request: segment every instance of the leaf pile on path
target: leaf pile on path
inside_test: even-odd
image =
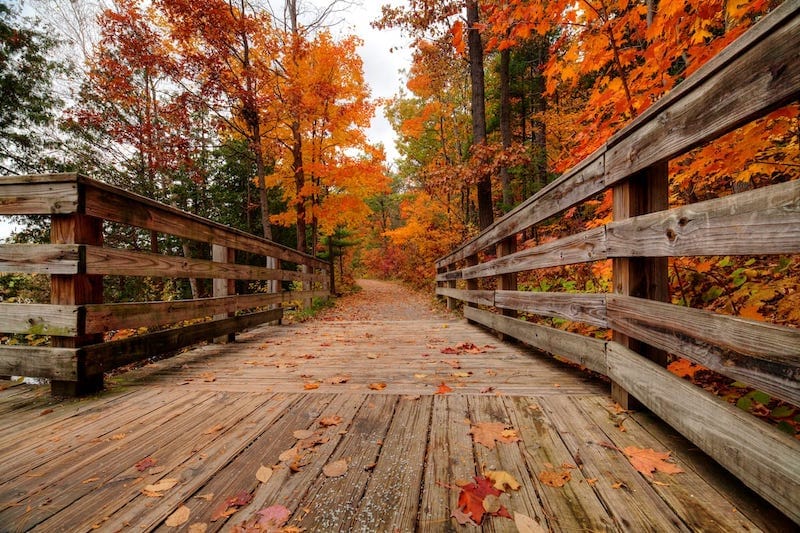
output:
[[[500,503],[500,497],[507,489],[518,490],[520,485],[511,475],[504,471],[491,471],[482,476],[474,476],[474,482],[463,484],[460,488],[457,510],[452,511],[451,515],[460,525],[481,525],[485,515],[512,518],[507,508]]]
[[[471,342],[462,342],[452,347],[450,346],[440,349],[441,354],[459,355],[466,354],[480,354],[496,347],[488,344],[481,348]]]

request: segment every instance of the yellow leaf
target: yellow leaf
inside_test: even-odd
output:
[[[483,475],[494,483],[494,488],[502,491],[506,491],[506,486],[512,490],[518,490],[520,486],[519,482],[511,475],[505,471],[486,471]]]
[[[257,480],[263,483],[267,483],[272,475],[273,473],[272,468],[268,467],[262,465],[256,472],[256,476]]]

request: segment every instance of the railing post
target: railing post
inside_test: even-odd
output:
[[[669,209],[669,185],[668,162],[662,162],[644,169],[613,188],[613,214],[616,221],[644,214]],[[665,302],[669,302],[668,257],[630,257],[613,259],[613,281],[615,293]],[[668,355],[664,351],[656,349],[620,333],[614,330],[613,340],[663,366],[668,363]],[[616,383],[612,382],[612,398],[626,409],[636,407],[634,399]]]
[[[235,280],[223,278],[214,278],[212,284],[213,297],[224,297],[236,294]],[[212,244],[212,259],[214,262],[227,263],[235,263],[235,250],[221,245]],[[215,338],[214,343],[235,342],[235,333],[229,333],[228,335]],[[216,320],[234,316],[233,312],[219,314],[212,317]]]
[[[78,273],[73,275],[51,275],[51,303],[57,305],[75,305],[103,303],[103,275],[86,275],[85,256],[82,255]],[[81,244],[102,246],[103,242],[102,220],[80,213],[51,215],[51,244]],[[85,354],[79,352],[77,360],[77,381],[68,381],[52,380],[51,391],[54,396],[80,396],[100,391],[103,387],[103,369],[87,362]],[[79,320],[77,336],[71,337],[53,336],[51,342],[53,347],[66,348],[77,348],[102,342],[103,334],[86,334],[85,320]]]
[[[510,273],[508,274],[503,274],[497,277],[497,290],[506,290],[513,291],[517,290],[517,273]],[[497,257],[499,258],[516,252],[516,236],[511,236],[499,242],[497,248]],[[517,317],[517,312],[512,309],[500,309],[501,315],[512,317]],[[502,333],[498,333],[499,340],[506,340],[506,336]]]
[[[302,284],[303,290],[308,291],[314,291],[314,282],[311,280],[304,280]],[[302,305],[304,309],[310,309],[313,305],[313,299],[309,297],[310,298],[304,298]],[[313,273],[313,267],[309,267],[309,266],[305,264],[301,266],[301,272],[305,274]]]
[[[469,255],[465,260],[465,266],[468,267],[475,266],[479,264],[479,259],[477,254]],[[477,278],[466,279],[466,286],[467,290],[478,290],[479,287],[479,283]],[[466,305],[470,307],[478,308],[478,305],[474,303],[468,302]],[[476,322],[468,320],[469,323],[473,324]]]

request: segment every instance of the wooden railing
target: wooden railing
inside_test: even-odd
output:
[[[0,303],[0,333],[50,336],[50,346],[0,345],[0,374],[50,378],[55,395],[85,394],[102,388],[104,371],[204,341],[231,339],[234,332],[263,323],[282,319],[281,303],[329,296],[329,263],[269,241],[76,174],[0,177],[0,215],[50,215],[51,244],[0,244],[0,273],[25,273],[50,275],[50,303]],[[175,301],[103,302],[103,276],[213,279],[213,297]],[[166,235],[210,245],[211,257],[204,259],[174,256],[103,246],[104,221],[150,231],[154,235]],[[236,280],[252,282],[269,280],[301,282],[304,290],[267,293],[236,294]],[[192,324],[104,343],[105,331],[169,326],[188,321]],[[269,268],[236,263],[236,250],[261,257],[260,264],[287,262],[286,268]]]
[[[630,394],[789,516],[800,524],[800,442],[664,369],[668,353],[681,356],[796,405],[800,405],[800,330],[669,304],[667,258],[684,256],[800,254],[800,181],[793,181],[672,209],[668,205],[668,161],[776,109],[800,99],[800,1],[787,1],[577,166],[437,263],[437,292],[452,305],[458,300],[465,302],[465,318],[610,377],[613,397],[627,407]],[[516,291],[517,273],[544,268],[605,260],[612,259],[613,293],[556,293]],[[613,188],[613,223],[516,252],[518,234],[608,189]],[[514,318],[520,312],[565,319],[613,329],[612,342]]]

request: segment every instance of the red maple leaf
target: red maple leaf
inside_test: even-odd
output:
[[[474,477],[475,482],[462,486],[458,501],[458,507],[473,520],[476,524],[480,525],[483,519],[484,514],[489,514],[493,516],[502,516],[510,518],[512,517],[505,506],[501,506],[497,511],[490,513],[487,512],[484,506],[484,500],[488,495],[497,496],[501,496],[501,491],[495,488],[493,482],[488,478],[481,476]]]

